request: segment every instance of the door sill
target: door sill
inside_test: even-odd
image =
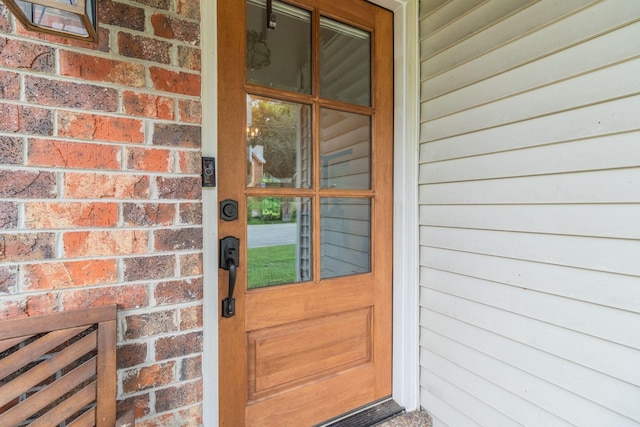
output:
[[[391,398],[386,399],[372,403],[372,404],[319,424],[313,427],[370,427],[394,417],[404,412],[405,408],[401,406]]]

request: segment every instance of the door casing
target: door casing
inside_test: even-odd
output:
[[[394,112],[394,259],[398,260],[394,266],[393,307],[393,398],[408,410],[416,409],[419,404],[419,317],[418,242],[416,234],[418,226],[418,150],[419,110],[419,67],[418,20],[419,0],[368,0],[394,12]],[[217,243],[218,239],[217,224],[218,213],[216,188],[205,188],[203,192],[203,231],[204,235],[203,254],[204,286],[203,330],[204,346],[203,369],[203,424],[208,427],[218,426],[218,323]],[[201,1],[202,91],[202,127],[203,155],[217,157],[217,54],[216,1]]]

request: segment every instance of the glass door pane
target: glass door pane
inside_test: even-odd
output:
[[[247,0],[247,17],[246,21],[247,41],[247,82],[254,84],[308,94],[311,90],[311,15],[309,11],[275,0],[273,2],[273,11],[276,16],[277,27],[273,30],[267,28],[266,5],[265,0]]]
[[[371,89],[371,38],[370,33],[328,18],[322,17],[320,21],[320,62],[321,84],[321,97],[364,106],[370,106]]]

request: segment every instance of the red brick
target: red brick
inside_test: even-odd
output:
[[[156,404],[155,408],[157,413],[175,409],[202,401],[202,382],[199,380],[194,382],[183,384],[179,386],[166,388],[156,391]]]
[[[19,74],[2,70],[4,71],[0,71],[0,99],[9,100],[18,100],[20,95],[20,87]]]
[[[170,332],[174,332],[179,330],[176,318],[176,314],[174,310],[163,311],[131,315],[125,318],[125,323],[124,338],[127,340],[147,337]]]
[[[25,291],[58,289],[115,283],[117,279],[117,266],[115,260],[91,260],[89,261],[67,262],[37,264],[24,266],[24,287]]]
[[[27,102],[31,102],[55,107],[114,112],[118,110],[118,93],[117,89],[88,84],[81,84],[74,82],[51,80],[33,76],[25,76],[25,95]]]
[[[199,20],[200,18],[200,2],[197,0],[178,0],[177,11],[180,14],[192,19]]]
[[[119,309],[132,309],[147,306],[147,293],[145,285],[128,285],[124,286],[117,286],[87,289],[81,288],[62,292],[62,304],[65,310],[69,310],[108,305],[113,304],[117,304]]]
[[[172,46],[171,43],[142,36],[134,35],[123,32],[118,33],[118,50],[121,55],[127,57],[164,64],[169,64],[171,61],[169,51]]]
[[[182,46],[178,46],[178,53],[177,57],[178,61],[178,65],[182,68],[184,68],[195,71],[201,71],[201,49],[187,46],[180,45]]]
[[[199,405],[193,405],[185,409],[163,414],[159,416],[152,418],[139,421],[136,421],[136,427],[156,427],[179,426],[199,426],[203,425],[202,414],[203,412],[202,405],[198,404]]]
[[[5,6],[4,4],[0,3],[0,31],[4,33],[11,33],[12,28],[11,23],[9,19],[9,11]]]
[[[198,22],[193,22],[180,19],[159,13],[151,15],[151,21],[154,31],[154,35],[172,40],[176,40],[196,45],[200,44],[200,27]]]
[[[53,115],[52,111],[40,108],[7,104],[0,104],[0,131],[19,133],[26,133],[36,135],[49,136],[53,134]]]
[[[150,75],[153,83],[153,87],[158,90],[192,96],[199,96],[201,89],[201,75],[170,70],[164,68],[154,67],[150,67]]]
[[[0,38],[0,67],[4,67],[16,69],[21,69],[44,73],[52,74],[55,70],[54,50],[46,45],[31,43],[26,41],[6,39]]]
[[[106,145],[86,143],[77,143],[54,140],[38,139],[30,139],[28,151],[28,164],[32,166],[44,166],[68,168],[120,170],[120,147]]]
[[[173,281],[161,283],[156,286],[153,295],[155,300],[158,305],[169,304],[175,304],[198,301],[202,300],[203,296],[203,281],[200,279],[191,279],[179,281]]]
[[[134,0],[134,2],[158,9],[169,10],[172,4],[173,3],[169,0]]]
[[[117,413],[121,414],[129,410],[133,410],[134,416],[135,419],[139,419],[144,417],[151,413],[150,403],[150,399],[149,394],[145,393],[146,394],[138,394],[117,402]]]
[[[203,327],[203,318],[202,305],[188,307],[180,309],[180,329],[185,330],[201,328]]]
[[[141,203],[123,203],[123,216],[125,225],[132,226],[169,225],[173,225],[175,214],[175,204]]]
[[[202,352],[202,334],[201,330],[196,332],[191,332],[179,335],[174,335],[157,339],[155,345],[156,360],[158,361],[191,355]]]
[[[64,203],[58,202],[27,202],[25,205],[25,224],[27,228],[34,229],[49,229],[83,227],[115,227],[118,223],[118,204],[114,202],[109,203],[97,202],[68,202]]]
[[[127,175],[106,175],[91,173],[82,173],[66,172],[64,176],[65,194],[65,198],[107,198],[130,199],[145,199],[149,197],[149,180],[147,176]]]
[[[123,104],[125,114],[129,115],[168,120],[172,120],[175,118],[174,109],[174,101],[170,98],[154,95],[128,91],[124,91],[123,96]]]
[[[174,361],[154,365],[147,367],[138,368],[127,371],[123,374],[123,393],[131,393],[169,384],[175,380],[175,363]]]
[[[144,133],[144,125],[141,120],[131,118],[106,116],[86,114],[66,111],[60,111],[58,118],[58,136],[82,139],[97,140],[102,140],[112,142],[139,143],[143,143],[145,138]]]
[[[6,202],[0,201],[0,229],[12,229],[16,228],[18,220],[18,207],[16,203],[10,202]]]
[[[55,173],[47,172],[15,171],[7,170],[0,170],[0,198],[22,199],[27,198],[33,199],[38,198],[48,198],[55,197],[56,185]]]
[[[166,251],[187,250],[202,249],[203,243],[203,235],[202,228],[180,228],[178,229],[162,229],[154,231],[154,247],[155,251]]]
[[[148,244],[148,235],[147,231],[127,230],[112,231],[88,231],[68,232],[63,235],[64,256],[69,258],[91,256],[129,255],[146,253]]]
[[[198,174],[202,173],[202,166],[201,161],[202,157],[202,153],[198,151],[178,151],[178,172],[191,175]]]
[[[169,124],[158,123],[154,125],[153,145],[178,147],[187,148],[201,148],[201,130],[200,126],[189,125]]]
[[[202,117],[202,113],[201,104],[199,101],[185,100],[180,100],[179,105],[180,119],[185,122],[200,124]]]
[[[0,295],[15,294],[17,289],[17,267],[11,266],[0,266]]]
[[[124,278],[127,281],[150,280],[170,278],[175,277],[175,270],[176,260],[174,254],[170,255],[137,257],[129,258],[123,260]]]
[[[202,203],[184,203],[179,205],[180,224],[189,225],[202,225]]]
[[[74,52],[63,50],[59,52],[60,60],[60,74],[63,76],[74,77],[86,80],[101,82],[108,82],[124,86],[139,87],[144,87],[145,83],[145,70],[144,65],[126,61],[121,61]]]
[[[127,169],[151,172],[173,172],[171,152],[165,149],[141,148],[136,147],[127,149]]]
[[[98,19],[100,23],[117,26],[122,28],[126,28],[139,31],[144,31],[145,23],[145,14],[144,9],[117,2],[110,0],[100,0],[100,4],[98,8]]]
[[[0,238],[0,244],[4,244],[4,254],[3,261],[9,262],[32,261],[48,260],[54,258],[55,254],[55,233],[34,233],[8,234],[4,233]]]
[[[186,358],[181,361],[179,379],[181,381],[186,381],[196,379],[202,377],[202,356],[197,356],[196,357]]]
[[[0,320],[12,319],[15,318],[26,317],[27,315],[25,311],[25,303],[24,299],[18,301],[12,300],[1,300],[0,309]]]
[[[23,160],[23,156],[22,152],[23,146],[23,139],[18,137],[2,136],[0,134],[0,164],[6,165],[11,164],[22,164]]]
[[[50,293],[45,294],[30,296],[26,298],[26,312],[28,316],[34,316],[48,314],[53,313],[58,311],[58,295]]]
[[[120,369],[127,368],[142,364],[147,360],[147,343],[131,343],[127,344],[119,345],[116,352],[116,360],[117,368]]]
[[[182,177],[178,178],[156,177],[156,186],[158,190],[159,198],[164,199],[193,200],[200,200],[202,194],[201,177]]]
[[[180,269],[180,275],[184,277],[187,276],[194,276],[203,274],[203,269],[202,254],[198,253],[196,254],[184,254],[179,257]]]

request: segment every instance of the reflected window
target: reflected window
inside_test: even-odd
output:
[[[248,197],[247,202],[247,225],[248,288],[252,289],[270,286],[308,281],[312,279],[312,249],[311,198],[265,197]]]
[[[276,187],[307,188],[311,187],[311,109],[309,105],[286,102],[267,98],[247,96],[247,187]]]
[[[320,120],[321,134],[320,150],[321,158],[321,187],[327,189],[369,189],[371,185],[370,171],[371,167],[371,117],[365,115],[322,108]]]
[[[321,278],[324,279],[370,272],[371,224],[371,200],[359,198],[321,198],[320,234],[321,242]]]
[[[320,23],[320,53],[321,97],[366,106],[371,106],[371,40],[370,33],[322,16]]]
[[[276,17],[277,26],[273,30],[267,29],[266,4],[265,0],[247,0],[247,17],[246,21],[247,41],[247,82],[259,85],[303,93],[310,93],[311,83],[311,16],[309,11],[275,0],[273,2],[273,12]]]

